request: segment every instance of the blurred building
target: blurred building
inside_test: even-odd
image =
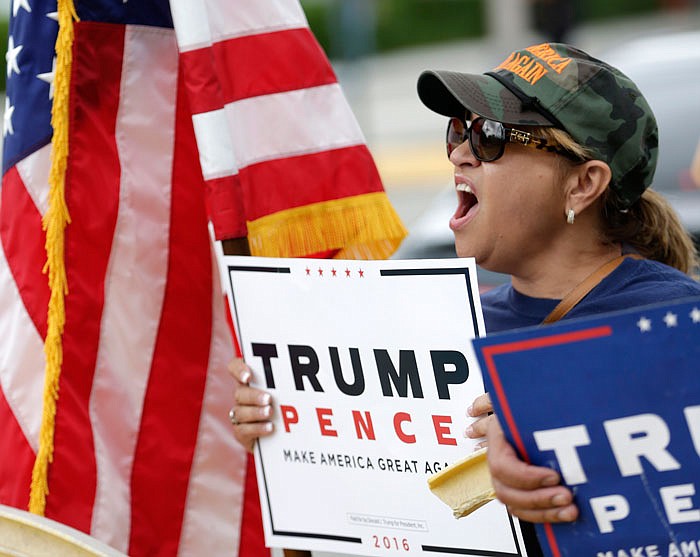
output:
[[[490,38],[503,46],[503,52],[519,47],[526,42],[531,30],[531,8],[529,0],[489,0],[485,3],[488,34]]]

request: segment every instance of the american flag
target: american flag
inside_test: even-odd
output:
[[[253,543],[241,543],[241,510],[248,458],[233,439],[227,417],[234,387],[225,370],[233,351],[207,223],[212,221],[218,239],[248,235],[254,254],[284,256],[328,252],[346,256],[387,257],[406,234],[385,195],[361,133],[323,53],[310,32],[298,0],[147,0],[75,0],[74,44],[72,50],[65,199],[70,219],[64,235],[67,290],[52,461],[48,467],[45,515],[90,534],[131,555],[237,555],[252,555]],[[0,198],[0,504],[28,508],[32,473],[40,446],[46,362],[44,352],[50,291],[44,268],[47,259],[42,219],[48,212],[52,139],[51,112],[55,93],[57,13],[71,1],[13,0],[8,51],[2,187]]]
[[[212,218],[218,237],[248,235],[253,255],[302,256],[329,250],[344,258],[378,258],[390,256],[406,233],[389,204],[361,131],[337,81],[334,71],[309,29],[303,11],[297,0],[234,1],[228,0],[172,0],[171,5],[186,84],[189,91],[203,174],[210,194]],[[231,217],[244,214],[245,219]]]

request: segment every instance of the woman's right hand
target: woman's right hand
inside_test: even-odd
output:
[[[242,358],[236,358],[228,364],[228,370],[237,382],[237,386],[234,392],[234,404],[231,410],[230,418],[233,425],[234,435],[238,442],[244,446],[248,452],[252,452],[254,444],[257,439],[271,434],[274,429],[273,424],[270,420],[272,413],[272,398],[270,394],[260,389],[250,386],[250,380],[252,376],[252,371]]]
[[[475,444],[474,449],[476,450],[487,446],[488,444],[486,437],[489,424],[491,420],[495,419],[492,414],[493,408],[489,393],[484,393],[476,398],[467,410],[467,415],[472,418],[477,418],[465,429],[465,437],[476,440],[481,439],[481,441]]]

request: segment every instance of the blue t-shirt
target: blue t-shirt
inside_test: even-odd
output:
[[[569,319],[622,310],[630,308],[700,296],[700,283],[674,268],[652,260],[627,258],[609,275],[604,279],[562,319]],[[487,334],[524,327],[539,325],[561,300],[554,299],[535,298],[518,293],[509,282],[482,294],[481,300]]]

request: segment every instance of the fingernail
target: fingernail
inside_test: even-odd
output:
[[[473,407],[471,404],[467,409],[467,415],[472,416]]]
[[[263,430],[266,432],[271,432],[273,429],[273,424],[270,422],[266,422],[268,423],[263,424]]]
[[[541,485],[544,487],[548,487],[558,485],[559,481],[558,477],[554,476],[547,476],[541,481]]]
[[[576,515],[576,511],[572,508],[563,509],[557,513],[557,518],[562,521],[570,522],[575,520]]]
[[[266,406],[270,404],[271,400],[271,396],[269,393],[265,393],[259,396],[259,403],[260,405],[264,405]]]
[[[251,376],[250,372],[246,370],[241,375],[241,379],[240,379],[242,383],[247,384],[249,381]]]
[[[469,438],[474,434],[474,431],[472,426],[469,426],[465,431],[465,436]]]
[[[271,406],[267,405],[269,406],[264,406],[262,409],[262,413],[263,417],[268,418],[270,417],[272,409],[271,410]]]
[[[556,495],[552,497],[552,504],[555,506],[562,506],[566,505],[570,502],[568,497],[564,494],[556,494]]]

